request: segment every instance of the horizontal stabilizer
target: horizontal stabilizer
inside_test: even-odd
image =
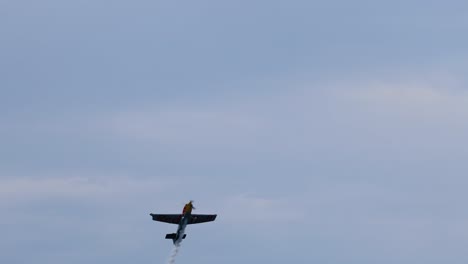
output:
[[[176,233],[172,233],[170,234],[166,234],[165,240],[166,239],[173,239],[173,241],[176,237]],[[184,234],[182,238],[183,239],[185,239],[187,235],[188,234]]]
[[[172,234],[166,234],[165,239],[175,239],[176,235],[175,233],[170,233]]]

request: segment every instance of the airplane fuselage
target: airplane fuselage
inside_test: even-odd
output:
[[[191,217],[191,213],[190,212],[186,212],[186,213],[182,215],[180,222],[179,222],[175,238],[174,237],[173,241],[175,245],[180,243],[184,237],[185,233],[185,229]]]

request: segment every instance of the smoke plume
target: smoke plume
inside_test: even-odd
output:
[[[177,243],[175,244],[170,257],[168,261],[168,264],[174,264],[175,262],[176,257],[178,254],[180,246],[180,243]]]

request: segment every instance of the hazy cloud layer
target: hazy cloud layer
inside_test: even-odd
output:
[[[5,1],[0,4],[0,162],[0,207],[1,211],[0,263],[96,263],[163,262],[172,244],[162,238],[176,227],[152,222],[149,212],[178,213],[186,200],[194,199],[199,213],[219,213],[218,219],[212,224],[191,226],[177,261],[208,263],[288,262],[303,263],[465,263],[468,238],[466,200],[468,90],[466,74],[467,44],[467,5],[462,1],[435,2],[411,1],[328,1],[267,1],[222,3],[218,1],[135,1],[93,1],[72,2],[48,1]]]

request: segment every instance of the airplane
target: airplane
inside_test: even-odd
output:
[[[179,245],[182,240],[186,238],[185,229],[187,225],[192,224],[196,224],[201,223],[210,222],[215,220],[217,216],[216,214],[207,215],[197,214],[192,214],[192,210],[196,208],[193,205],[192,199],[189,203],[185,204],[181,214],[155,214],[151,213],[152,219],[156,221],[174,224],[178,224],[178,227],[176,233],[166,234],[165,239],[172,239],[174,244],[175,245]]]

